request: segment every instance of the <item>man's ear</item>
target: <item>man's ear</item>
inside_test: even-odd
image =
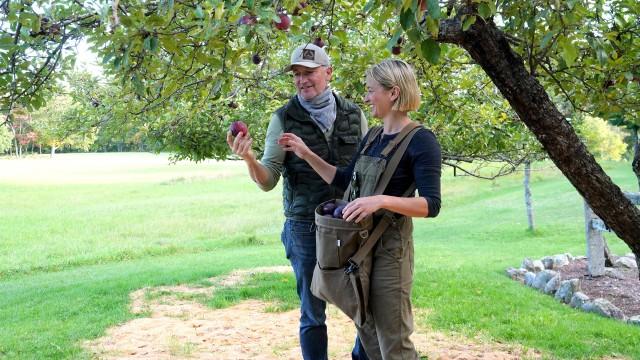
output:
[[[326,68],[326,72],[328,80],[331,80],[332,76],[333,70],[331,66],[327,67]]]

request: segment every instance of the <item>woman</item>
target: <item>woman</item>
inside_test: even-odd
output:
[[[386,60],[366,71],[367,93],[364,100],[371,108],[372,115],[383,122],[382,132],[373,127],[363,139],[358,153],[347,168],[337,168],[327,163],[311,151],[298,136],[288,133],[283,134],[278,141],[281,147],[306,161],[328,183],[343,189],[350,185],[350,190],[355,190],[343,212],[343,219],[358,222],[382,209],[396,213],[396,219],[381,237],[373,251],[369,308],[371,313],[366,323],[357,330],[369,359],[418,359],[418,355],[409,337],[413,330],[413,321],[410,298],[413,276],[413,246],[411,217],[436,217],[440,208],[440,188],[441,156],[440,147],[433,132],[420,127],[413,136],[397,168],[382,195],[372,195],[380,173],[371,174],[370,169],[394,155],[386,147],[406,126],[415,126],[406,113],[419,109],[420,93],[413,70],[406,62],[399,60]],[[415,184],[420,196],[402,197],[404,193]]]

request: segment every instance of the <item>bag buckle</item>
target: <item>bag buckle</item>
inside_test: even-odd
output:
[[[351,260],[353,259],[349,259],[348,261],[348,265],[347,266],[346,265],[344,270],[346,274],[350,274],[359,269],[359,267],[356,263]]]

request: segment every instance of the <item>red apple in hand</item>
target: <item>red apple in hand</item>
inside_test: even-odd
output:
[[[229,130],[234,137],[238,135],[238,133],[242,132],[245,135],[249,134],[248,133],[248,128],[246,124],[242,121],[234,121],[230,126]]]

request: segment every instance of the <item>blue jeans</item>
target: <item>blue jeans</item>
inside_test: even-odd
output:
[[[325,324],[326,317],[325,313],[326,303],[316,297],[311,293],[310,288],[313,272],[316,264],[315,225],[313,221],[305,221],[286,219],[281,237],[287,258],[290,260],[296,279],[297,291],[301,304],[300,328],[299,333],[303,359],[308,360],[327,360],[327,328]],[[358,339],[356,339],[354,350],[354,359],[363,360],[368,360]]]

